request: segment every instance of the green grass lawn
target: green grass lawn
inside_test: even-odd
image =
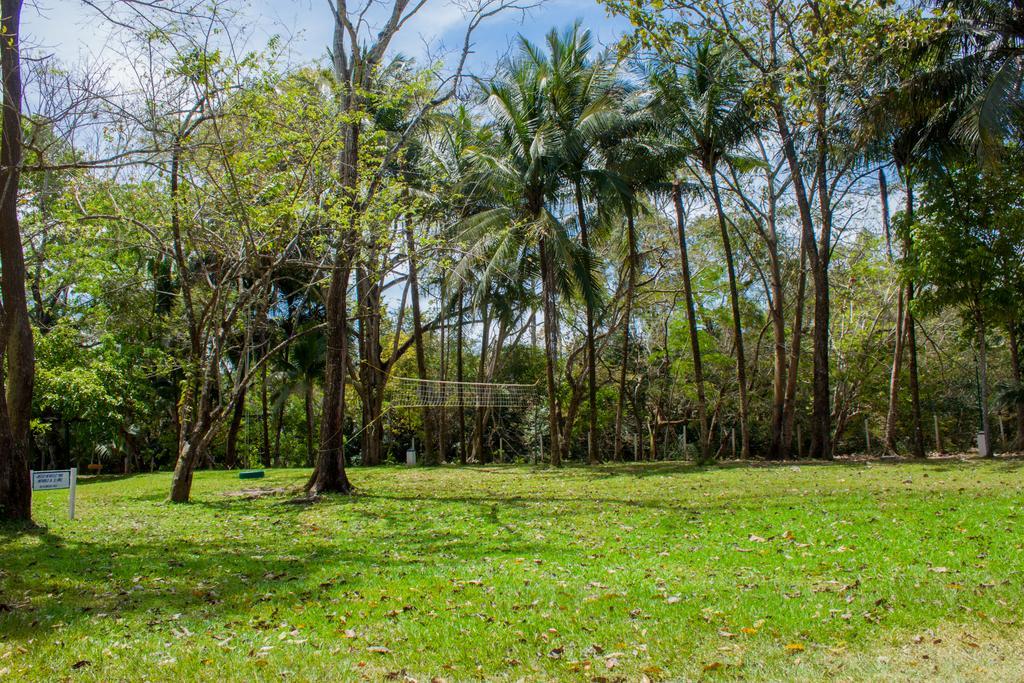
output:
[[[353,470],[359,494],[306,505],[289,504],[292,493],[249,497],[242,490],[297,488],[307,475],[301,470],[272,471],[264,481],[240,481],[233,473],[198,473],[191,505],[166,504],[170,474],[95,479],[79,485],[78,521],[66,520],[66,490],[37,494],[33,508],[41,529],[21,533],[0,529],[0,680],[370,679],[518,680],[841,679],[1024,680],[1024,527],[1024,461],[943,461],[920,464],[869,463],[700,469],[670,463],[547,470],[518,467]]]

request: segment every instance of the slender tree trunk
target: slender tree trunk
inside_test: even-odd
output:
[[[985,451],[979,454],[983,457],[990,458],[994,456],[994,451],[992,442],[988,406],[987,361],[987,349],[985,327],[985,322],[982,314],[978,311],[976,318],[978,354],[978,384],[980,420],[986,446]]]
[[[3,42],[0,48],[0,74],[3,83],[2,106],[2,139],[0,143],[0,295],[2,299],[2,322],[0,326],[0,342],[6,371],[0,374],[0,520],[31,520],[30,445],[30,426],[34,373],[34,345],[27,305],[25,263],[18,213],[18,195],[22,157],[22,82],[20,68],[20,16],[22,4],[20,0],[3,0],[0,4],[0,21],[3,25]]]
[[[230,470],[238,467],[239,460],[237,450],[237,446],[238,438],[245,411],[247,390],[243,389],[234,407],[229,425],[226,442],[225,468]]]
[[[921,460],[926,457],[920,399],[917,346],[916,341],[916,323],[911,309],[914,293],[914,286],[912,282],[908,282],[906,287],[907,297],[906,319],[908,356],[909,386],[911,397],[912,443],[912,456]]]
[[[907,326],[904,297],[906,289],[901,285],[898,293],[896,315],[896,332],[893,356],[890,375],[887,412],[884,439],[886,450],[894,455],[897,451],[896,434],[898,414],[899,379],[901,372]]]
[[[482,304],[482,328],[481,343],[477,376],[477,382],[481,383],[485,381],[488,348],[490,343],[490,331],[491,323],[488,303],[485,298]],[[478,406],[475,410],[475,420],[473,454],[474,460],[478,463],[482,464],[489,461],[484,449],[484,436],[486,409]]]
[[[447,382],[449,378],[450,352],[450,334],[447,321],[448,317],[442,308],[442,321],[439,327],[439,338],[440,378],[442,382]],[[449,455],[449,434],[448,411],[447,406],[443,405],[437,409],[438,443],[439,462],[445,463]],[[440,294],[439,298],[442,307],[447,306],[448,298],[446,288],[443,280],[440,286]]]
[[[599,460],[597,453],[597,414],[596,391],[596,351],[594,333],[594,322],[592,293],[587,292],[584,297],[585,301],[586,331],[586,357],[587,367],[589,416],[588,425],[588,464],[597,464]],[[589,233],[580,183],[575,181],[574,187],[578,219],[581,232],[581,242],[585,252],[590,253]]]
[[[260,422],[261,430],[261,462],[264,467],[269,467],[273,464],[280,466],[281,462],[280,449],[277,449],[274,454],[274,461],[271,460],[271,455],[269,435],[269,411],[268,378],[267,364],[265,363],[261,366],[260,398],[261,418]],[[282,423],[283,417],[284,406],[282,403]]]
[[[812,417],[811,440],[808,456],[813,459],[832,460],[831,439],[831,412],[829,370],[829,334],[830,296],[826,269],[820,268],[815,271],[814,283],[815,305],[814,309],[813,350],[814,363],[813,376]]]
[[[685,227],[685,219],[680,185],[676,181],[673,185],[673,198],[675,207],[681,263],[681,272],[686,303],[687,318],[694,371],[694,379],[697,395],[700,462],[705,463],[711,460],[710,445],[710,437],[701,354],[688,255]]]
[[[464,342],[464,317],[463,313],[464,291],[461,285],[458,292],[459,308],[456,333],[456,370],[458,386],[458,415],[459,437],[459,461],[461,465],[467,465],[467,450],[465,416],[465,411],[463,406],[464,358],[463,352]]]
[[[417,367],[419,379],[424,380],[428,379],[428,372],[420,308],[418,274],[417,262],[415,255],[415,244],[412,224],[407,221],[405,228],[408,257],[410,286],[412,300],[413,330]],[[428,465],[435,465],[443,461],[443,457],[435,457],[435,448],[433,428],[433,418],[431,406],[424,406],[421,411],[424,435],[422,440],[424,452],[423,462]]]
[[[736,346],[736,373],[739,391],[739,416],[741,436],[741,459],[750,459],[749,428],[748,419],[749,403],[747,386],[746,363],[742,330],[742,319],[739,304],[734,258],[721,199],[714,165],[706,169],[711,181],[712,194],[718,218],[726,260],[733,320],[734,335]]]
[[[631,205],[627,209],[627,246],[628,250],[626,266],[627,279],[627,287],[624,314],[624,321],[618,396],[616,408],[615,427],[615,437],[613,455],[615,461],[622,461],[623,442],[622,437],[627,371],[629,360],[630,332],[633,299],[635,294],[637,259],[637,250],[634,217]]]
[[[1019,329],[1020,323],[1016,320],[1011,320],[1008,326],[1009,347],[1012,373],[1015,387],[1019,393],[1022,388],[1022,372],[1019,343]],[[1024,451],[1024,401],[1018,401],[1015,407],[1016,419],[1016,441],[1015,450]],[[1023,398],[1018,394],[1018,398]]]
[[[539,244],[540,262],[542,277],[542,294],[544,309],[544,336],[546,384],[549,407],[549,450],[551,465],[555,467],[561,466],[561,447],[559,429],[561,418],[555,376],[558,354],[557,309],[555,294],[557,286],[554,267],[551,261],[552,256],[548,252],[547,238],[542,237]]]
[[[908,384],[911,397],[911,415],[912,453],[915,458],[922,459],[926,457],[920,400],[917,346],[916,341],[916,326],[912,308],[914,293],[914,283],[909,280],[906,284],[906,307],[905,311],[906,323],[909,379]],[[906,173],[906,219],[909,227],[914,221],[914,200],[913,187],[908,169]],[[905,256],[910,257],[914,249],[909,228],[905,230],[903,247]]]
[[[315,385],[312,379],[307,379],[304,389],[304,397],[306,428],[307,467],[313,467],[315,463],[314,432],[315,426],[313,406]]]
[[[896,314],[894,351],[890,374],[888,402],[884,436],[884,444],[887,451],[897,453],[896,434],[898,408],[899,381],[902,365],[903,351],[906,327],[904,313],[904,290],[902,286],[898,293]],[[884,170],[879,168],[879,188],[881,204],[883,229],[886,241],[888,260],[892,267],[895,261],[893,253],[888,188]]]

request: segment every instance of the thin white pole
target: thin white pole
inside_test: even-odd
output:
[[[683,458],[685,459],[687,455],[688,448],[687,441],[687,425],[684,424],[683,429]]]
[[[864,424],[866,450],[867,454],[871,452],[871,446],[869,424],[869,420],[865,417]]]
[[[942,448],[941,439],[938,416],[933,413],[934,430],[935,434],[936,452],[942,452]]]
[[[77,468],[70,468],[70,475],[69,498],[69,519],[74,521],[75,515]]]

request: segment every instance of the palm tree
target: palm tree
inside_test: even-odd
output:
[[[955,10],[955,20],[941,32],[926,41],[918,52],[912,55],[915,67],[893,92],[904,100],[914,102],[928,119],[927,129],[950,129],[954,140],[986,157],[993,157],[1009,140],[1019,138],[1024,110],[1024,7],[1018,2],[1001,2],[997,0],[939,0],[936,4],[945,9]],[[928,135],[934,139],[942,135]]]
[[[624,114],[628,89],[625,82],[619,77],[617,66],[606,53],[592,59],[593,46],[590,31],[580,29],[578,22],[562,34],[552,30],[547,37],[548,55],[533,51],[528,53],[538,69],[547,72],[545,97],[550,118],[560,133],[561,148],[558,153],[561,171],[571,189],[582,250],[589,257],[593,255],[591,242],[593,226],[586,207],[587,199],[597,200],[616,184],[617,179],[610,175],[606,159],[601,154],[601,142],[619,132]],[[602,293],[600,287],[588,287],[582,292],[585,308],[586,353],[589,404],[588,445],[588,462],[594,464],[598,461],[596,388],[595,309]]]
[[[752,133],[753,112],[745,98],[746,82],[741,55],[733,48],[706,38],[696,42],[689,52],[686,69],[662,69],[657,78],[671,116],[671,124],[689,148],[688,155],[706,176],[717,215],[727,267],[736,349],[736,371],[739,390],[739,414],[741,434],[741,456],[746,459],[750,456],[746,364],[734,258],[717,176],[718,164]]]
[[[564,136],[550,116],[547,82],[550,75],[548,61],[532,43],[520,38],[520,56],[503,64],[494,80],[480,86],[493,119],[490,125],[493,137],[490,143],[470,150],[473,166],[467,182],[478,196],[491,197],[492,204],[465,221],[465,237],[472,246],[472,256],[488,256],[490,269],[500,268],[513,254],[521,254],[521,262],[535,263],[541,282],[544,322],[545,372],[549,414],[550,464],[560,466],[564,445],[560,433],[561,407],[555,378],[558,366],[558,298],[575,290],[582,291],[594,286],[590,259],[572,241],[564,223],[552,209],[561,190]]]

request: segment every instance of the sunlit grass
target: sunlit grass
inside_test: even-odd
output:
[[[199,473],[190,506],[166,504],[169,474],[92,481],[79,486],[78,521],[66,520],[66,491],[37,494],[34,508],[40,531],[0,534],[0,678],[113,680],[402,678],[567,680],[726,677],[769,679],[1008,678],[1024,675],[1020,615],[1024,602],[1024,537],[1020,525],[1024,495],[1021,462],[942,461],[923,464],[860,464],[698,469],[671,463],[543,470],[520,467],[354,470],[359,494],[298,506],[287,492],[254,498],[236,494],[243,489],[294,489],[307,475],[301,470],[270,471],[263,481],[240,481],[233,473]]]

